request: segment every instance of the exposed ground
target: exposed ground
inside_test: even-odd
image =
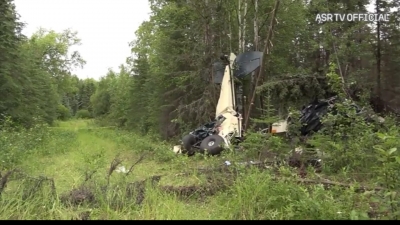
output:
[[[230,153],[219,157],[208,158],[203,156],[187,157],[173,155],[169,144],[159,142],[149,137],[141,137],[128,132],[116,131],[112,128],[96,127],[88,120],[75,120],[61,123],[56,127],[52,127],[45,144],[31,153],[17,168],[2,173],[2,182],[7,184],[1,195],[0,219],[71,219],[76,220],[105,219],[253,219],[366,219],[374,213],[371,207],[370,194],[358,194],[351,189],[329,184],[300,184],[301,179],[288,169],[255,168],[246,168],[235,163],[237,156]],[[224,167],[224,161],[229,160],[234,164]],[[318,176],[310,174],[311,179]],[[121,172],[121,165],[126,171]]]

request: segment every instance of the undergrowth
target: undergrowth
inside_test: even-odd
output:
[[[373,151],[376,160],[369,160],[370,155],[358,155],[359,161],[349,163],[343,167],[334,159],[343,160],[333,152],[330,152],[322,173],[316,174],[309,168],[307,177],[312,183],[299,177],[296,170],[284,165],[276,166],[248,167],[241,163],[244,159],[240,153],[227,152],[220,157],[205,157],[200,155],[190,158],[174,155],[170,149],[170,145],[151,137],[138,136],[128,132],[111,129],[97,129],[91,126],[78,129],[55,129],[39,126],[30,130],[22,130],[2,133],[2,152],[12,152],[13,161],[2,165],[2,182],[7,176],[6,187],[1,192],[0,219],[175,219],[307,219],[396,219],[398,215],[398,182],[395,178],[398,174],[398,152],[394,149],[397,144],[395,128],[383,133],[374,133],[374,143],[367,151]],[[39,174],[29,162],[37,157],[45,158],[60,155],[68,162],[68,151],[73,151],[81,145],[80,134],[115,143],[114,149],[103,149],[98,146],[92,146],[93,150],[79,153],[80,161],[76,164],[78,168],[58,168],[63,174],[58,179],[47,174]],[[271,138],[264,143],[270,150],[275,151],[284,145],[284,138]],[[67,182],[56,181],[69,176],[72,169],[76,169],[78,175]],[[370,167],[369,177],[357,176],[356,171],[366,170],[366,165]],[[253,149],[247,140],[246,145],[248,151],[258,152],[261,148]],[[118,171],[121,165],[125,165],[127,172]],[[348,186],[338,185],[334,182],[345,182]],[[349,146],[344,142],[338,142],[338,146]],[[223,165],[226,160],[231,162],[230,166]],[[316,137],[314,145],[320,147]],[[368,164],[361,164],[365,157]],[[6,172],[15,169],[11,175]],[[325,183],[326,179],[330,179],[331,183]]]
[[[57,123],[55,128],[39,124],[30,129],[17,128],[7,119],[2,122],[0,130],[0,219],[70,219],[77,220],[100,219],[189,219],[285,220],[296,219],[313,220],[322,219],[399,219],[400,153],[398,149],[400,132],[395,123],[388,117],[384,123],[366,122],[363,116],[357,115],[349,109],[351,102],[338,103],[338,113],[324,117],[324,129],[305,139],[292,134],[287,136],[278,136],[253,132],[247,133],[245,141],[241,144],[244,151],[225,151],[220,157],[209,157],[202,155],[191,157],[176,155],[171,151],[171,144],[151,135],[145,136],[109,127],[100,127],[88,120],[75,120]],[[311,157],[322,158],[322,166],[317,170],[306,161]],[[293,149],[300,146],[304,150],[297,160],[298,165],[293,164],[295,153]],[[300,125],[293,123],[292,129]],[[295,112],[292,117],[296,120]]]

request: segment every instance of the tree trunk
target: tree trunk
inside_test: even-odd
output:
[[[245,52],[246,48],[245,50],[246,42],[246,23],[247,9],[248,5],[246,0],[243,1],[245,1],[244,4],[243,21],[241,27],[242,31],[241,42],[241,52]]]
[[[266,39],[265,40],[265,44],[263,54],[263,62],[262,62],[258,73],[255,80],[255,87],[257,87],[259,79],[263,76],[264,66],[264,65],[267,61],[266,58],[270,51],[269,44],[270,46],[271,37],[273,36],[273,32],[275,24],[276,17],[278,8],[279,8],[280,0],[276,0],[273,10],[269,28]],[[255,88],[252,92],[252,94],[249,106],[245,120],[244,128],[247,129],[250,115],[251,113],[252,106],[254,103],[255,98],[256,94]]]
[[[241,4],[242,4],[241,0],[238,0],[238,10],[237,14],[238,18],[238,51],[240,52],[242,44],[241,45],[242,29],[242,25],[241,8]]]
[[[376,91],[374,103],[375,111],[379,113],[383,110],[381,96],[381,26],[380,21],[377,21],[376,34],[377,39],[376,58],[376,68],[377,72],[376,77]],[[379,14],[380,12],[380,0],[376,0],[376,13]]]

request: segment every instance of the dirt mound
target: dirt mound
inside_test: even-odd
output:
[[[62,195],[61,196],[60,200],[65,204],[76,206],[80,205],[84,203],[94,203],[95,201],[95,195],[93,191],[89,188],[85,186],[81,186],[81,187],[73,189],[70,191]]]

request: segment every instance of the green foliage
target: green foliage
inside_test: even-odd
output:
[[[91,113],[87,110],[81,110],[77,111],[77,112],[75,116],[78,119],[88,119],[92,118]]]
[[[151,1],[152,16],[135,31],[136,39],[130,43],[132,54],[118,71],[109,71],[99,83],[99,88],[91,98],[94,116],[106,123],[133,130],[140,130],[143,134],[156,133],[165,139],[178,136],[213,117],[218,98],[219,86],[212,84],[213,75],[212,65],[219,57],[221,53],[237,53],[254,50],[262,51],[265,46],[263,40],[267,36],[268,12],[272,10],[273,2],[237,0],[231,3],[214,1],[209,1],[205,4],[191,2],[184,4],[180,1],[161,1]],[[357,93],[369,100],[375,91],[370,91],[373,86],[389,82],[382,79],[374,83],[375,75],[367,71],[375,71],[372,61],[376,61],[375,54],[375,35],[368,22],[352,23],[318,23],[315,19],[317,12],[357,13],[366,11],[367,1],[334,2],[327,4],[323,1],[315,1],[306,5],[303,1],[281,2],[278,10],[276,26],[264,69],[264,74],[258,87],[254,87],[254,80],[250,74],[243,81],[244,96],[248,99],[253,89],[257,90],[258,95],[254,103],[256,109],[252,111],[253,125],[267,109],[263,101],[269,97],[268,107],[276,109],[272,114],[284,117],[290,107],[296,109],[316,97],[330,97],[337,92],[346,95]],[[385,37],[381,44],[384,49],[393,49],[389,41],[397,31],[386,27],[380,31]],[[332,61],[336,64],[333,70],[340,76],[330,77]],[[380,95],[389,103],[389,90],[385,95]],[[379,5],[384,10],[395,3]],[[388,77],[392,75],[382,68],[381,73]],[[330,85],[335,78],[335,85]],[[386,84],[387,89],[393,89]]]
[[[242,144],[247,150],[249,155],[267,151],[275,153],[275,159],[282,161],[287,160],[293,153],[294,148],[299,147],[303,149],[301,159],[305,160],[312,159],[322,159],[323,167],[322,171],[324,175],[339,177],[339,179],[352,180],[363,183],[367,182],[371,185],[377,185],[386,188],[380,195],[374,195],[373,200],[381,208],[377,209],[379,214],[385,214],[384,218],[393,219],[399,219],[398,203],[400,199],[397,193],[400,184],[398,180],[400,168],[400,161],[398,147],[400,143],[397,138],[400,134],[398,127],[391,118],[387,116],[384,123],[377,121],[367,109],[363,109],[360,113],[356,113],[353,101],[346,99],[342,81],[335,71],[335,65],[331,64],[331,70],[327,75],[330,84],[339,97],[339,101],[335,105],[335,110],[331,110],[322,120],[323,126],[321,130],[305,138],[300,138],[299,133],[291,132],[285,137],[257,132],[249,132]],[[368,218],[366,211],[354,208],[334,209],[339,212],[352,212],[343,216],[355,219]],[[298,113],[293,112],[291,116],[293,124],[290,124],[290,131],[296,131],[300,128]],[[281,196],[290,196],[291,202],[294,195],[286,193]],[[324,215],[325,218],[336,216],[332,215]],[[332,199],[334,198],[325,196],[324,198]],[[301,215],[293,214],[296,218]],[[242,197],[247,200],[250,197]],[[284,201],[279,198],[279,202]],[[268,123],[268,119],[264,120]],[[286,203],[285,206],[291,203]]]
[[[64,121],[69,119],[71,118],[71,114],[69,109],[63,105],[61,104],[59,104],[57,110],[57,115],[58,113],[57,119]]]
[[[275,179],[271,175],[255,170],[242,173],[230,191],[220,195],[218,200],[225,203],[220,209],[225,218],[240,220],[285,220],[298,219],[302,220],[347,219],[354,219],[351,214],[360,215],[362,219],[369,219],[367,214],[362,212],[369,209],[366,205],[356,208],[354,205],[355,196],[352,190],[344,191],[334,187],[330,191],[325,190],[323,186],[318,185],[310,187],[294,184],[291,177]],[[362,196],[357,200],[364,204],[367,202]]]
[[[125,175],[112,177],[115,187],[104,190],[109,182],[102,174],[94,176],[90,183],[96,190],[97,205],[69,208],[50,196],[50,189],[26,201],[20,198],[38,179],[16,181],[18,177],[2,195],[0,213],[1,218],[44,218],[68,219],[79,210],[90,209],[95,218],[104,219],[205,219],[399,219],[400,158],[398,149],[400,132],[394,118],[386,117],[384,123],[379,122],[369,106],[369,98],[376,97],[394,111],[400,103],[398,83],[400,34],[398,27],[399,2],[382,0],[376,7],[382,12],[394,9],[389,22],[381,23],[378,31],[376,24],[344,22],[317,23],[315,15],[322,12],[347,13],[365,13],[368,1],[331,1],[313,0],[305,4],[302,0],[282,1],[277,12],[277,23],[269,44],[264,40],[268,33],[273,1],[246,0],[224,1],[200,1],[162,0],[150,1],[152,15],[135,31],[136,39],[130,43],[131,54],[117,71],[110,70],[98,81],[91,79],[80,79],[72,73],[73,69],[84,66],[85,62],[77,51],[71,49],[81,43],[76,32],[69,30],[58,32],[41,28],[29,38],[21,34],[22,27],[12,0],[0,1],[0,116],[6,118],[0,122],[0,172],[22,166],[33,173],[55,175],[57,187],[64,191],[80,185],[90,172],[105,171],[115,154],[129,162],[134,161],[141,155],[146,155],[145,164],[134,169],[135,177],[163,174],[169,182],[177,181],[186,186],[192,178],[198,186],[204,180],[210,192],[213,176],[223,176],[217,183],[232,182],[227,189],[218,188],[213,197],[202,196],[202,201],[194,200],[197,192],[182,200],[180,196],[169,194],[149,186],[146,199],[140,208],[125,196],[125,187],[132,181]],[[220,158],[197,156],[190,158],[176,157],[166,139],[177,137],[214,117],[220,88],[212,82],[214,74],[211,66],[222,53],[262,50],[269,45],[261,81],[256,88],[254,76],[249,74],[242,82],[245,96],[244,106],[247,110],[252,90],[257,91],[250,127],[240,148],[245,150],[244,154],[224,153]],[[323,118],[323,129],[307,138],[299,137],[298,107],[316,97],[330,97],[334,94],[340,97],[335,109]],[[323,161],[322,174],[316,175],[309,169],[307,179],[326,177],[351,184],[347,189],[321,185],[299,183],[299,178],[286,162],[297,146],[303,149],[302,160],[319,157]],[[270,158],[261,161],[274,165],[271,171],[246,170],[239,162],[230,166],[234,172],[205,175],[200,171],[220,165],[222,160],[261,159],[262,152],[269,152]],[[290,132],[285,136],[272,135],[260,130],[287,116],[287,111],[291,111]],[[380,187],[378,191],[355,192],[361,184]],[[73,117],[80,119],[96,118],[93,123],[104,127],[95,127],[82,120],[69,120]],[[354,109],[354,102],[365,107],[358,115]],[[238,176],[234,181],[228,179],[231,174]]]
[[[52,30],[40,29],[29,38],[25,37],[20,33],[23,26],[18,20],[13,1],[2,1],[0,8],[0,25],[2,32],[0,38],[0,49],[2,53],[2,57],[0,57],[0,93],[2,97],[0,101],[0,115],[10,116],[15,123],[14,125],[22,125],[26,127],[32,127],[36,124],[33,118],[39,118],[49,124],[52,124],[56,118],[64,120],[69,118],[67,111],[71,111],[74,115],[78,109],[86,109],[90,110],[89,100],[95,89],[95,83],[93,80],[81,81],[76,82],[76,78],[70,73],[77,67],[81,67],[86,63],[77,51],[71,52],[71,47],[81,44],[76,32],[68,30],[58,33]]]
[[[1,148],[0,155],[1,160],[0,171],[3,171],[9,169],[13,169],[25,160],[34,155],[43,156],[50,154],[63,154],[67,148],[68,149],[76,138],[76,135],[67,131],[56,132],[50,129],[47,125],[40,121],[35,122],[34,126],[28,129],[21,127],[15,126],[13,121],[8,117],[4,119],[0,125],[0,144]]]
[[[77,33],[67,29],[61,33],[57,33],[52,30],[47,30],[42,28],[33,34],[29,40],[29,45],[35,46],[37,55],[41,57],[42,68],[48,73],[55,84],[57,84],[58,93],[60,97],[71,89],[71,72],[74,68],[81,67],[85,64],[78,51],[70,52],[71,46],[80,45],[80,40],[77,36]]]
[[[6,120],[2,129],[8,131],[0,136],[3,144],[19,144],[18,136],[28,140],[19,145],[24,149],[35,149],[25,157],[2,169],[20,167],[29,175],[23,173],[8,182],[8,187],[1,197],[0,218],[9,219],[13,218],[24,219],[34,218],[45,219],[68,219],[81,217],[84,211],[92,219],[181,219],[278,220],[302,219],[306,220],[341,219],[345,220],[396,219],[398,198],[396,191],[398,187],[398,151],[392,146],[398,146],[397,134],[395,129],[377,133],[378,141],[374,148],[380,162],[385,162],[375,169],[377,177],[368,177],[367,184],[372,185],[376,182],[382,184],[390,184],[387,189],[380,192],[368,191],[361,193],[357,190],[360,185],[355,183],[347,188],[333,185],[328,188],[321,184],[299,183],[299,179],[289,168],[282,166],[264,170],[243,166],[241,161],[235,161],[230,154],[225,154],[220,157],[176,157],[170,149],[170,145],[154,137],[148,137],[125,131],[93,126],[86,121],[81,120],[61,122],[57,128],[39,127],[29,130],[17,130],[11,126],[11,120]],[[136,197],[132,198],[126,195],[128,186],[154,175],[162,175],[159,184],[155,186],[145,182],[145,198],[140,206],[136,205]],[[78,197],[91,193],[95,198],[96,202],[87,202],[75,207],[65,204],[61,198],[72,189],[81,190]],[[118,161],[128,170],[133,163],[132,174],[114,172],[110,174],[110,163]],[[231,160],[232,164],[220,172],[221,159]],[[167,193],[174,188],[181,191],[177,193]],[[139,163],[135,163],[142,155],[144,159]],[[27,192],[31,193],[30,197],[23,199]],[[8,152],[17,148],[8,147]],[[44,175],[37,178],[34,174]],[[51,185],[54,178],[55,188]],[[201,185],[206,185],[204,189],[200,189]],[[335,177],[340,179],[340,173]],[[159,207],[161,203],[166,207]],[[250,140],[256,142],[261,140]]]

